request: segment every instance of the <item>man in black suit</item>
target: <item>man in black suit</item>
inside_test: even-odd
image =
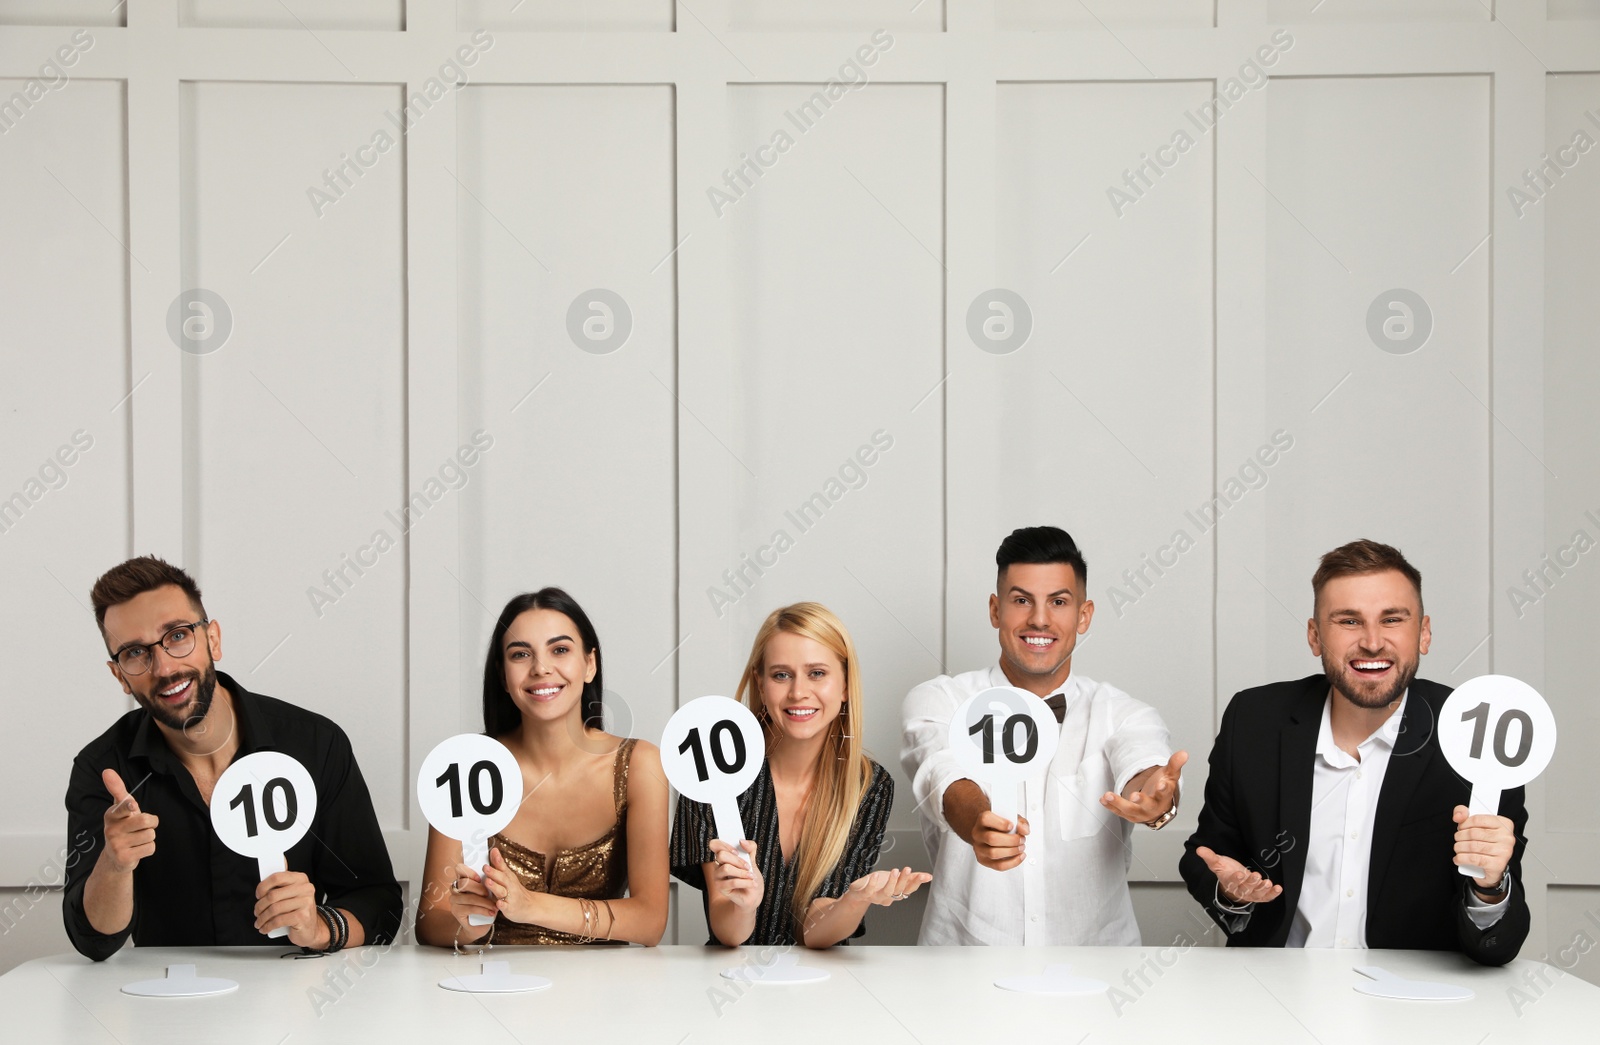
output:
[[[1307,624],[1311,652],[1322,659],[1324,674],[1239,692],[1228,706],[1211,757],[1204,807],[1179,867],[1191,893],[1236,945],[1459,950],[1483,965],[1503,965],[1515,957],[1529,930],[1530,918],[1520,875],[1527,815],[1522,787],[1502,792],[1500,816],[1468,815],[1469,784],[1454,772],[1441,754],[1435,725],[1450,688],[1414,677],[1431,640],[1430,621],[1423,613],[1420,575],[1395,548],[1362,539],[1325,554],[1313,579],[1315,615]],[[1466,879],[1457,865],[1482,868],[1483,877]]]

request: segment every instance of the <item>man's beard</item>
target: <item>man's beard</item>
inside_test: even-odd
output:
[[[1413,681],[1419,666],[1417,660],[1404,665],[1397,659],[1395,663],[1396,674],[1395,681],[1387,688],[1375,692],[1369,687],[1363,688],[1364,680],[1345,665],[1332,662],[1325,653],[1322,660],[1325,673],[1334,689],[1354,706],[1368,710],[1376,710],[1390,705],[1397,701]]]
[[[153,685],[150,696],[138,701],[157,722],[174,730],[185,732],[192,729],[204,720],[212,704],[217,680],[213,664],[208,663],[203,672],[191,672],[173,675],[165,678]],[[192,699],[183,706],[176,708],[170,707],[161,702],[159,693],[186,678],[194,679]]]

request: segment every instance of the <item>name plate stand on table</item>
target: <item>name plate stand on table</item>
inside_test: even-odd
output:
[[[545,990],[553,986],[553,981],[541,976],[510,973],[509,961],[485,961],[480,964],[480,973],[454,976],[439,981],[438,986],[446,990],[468,993],[525,993]]]
[[[206,997],[229,993],[238,990],[239,985],[236,981],[220,978],[205,978],[197,976],[197,966],[190,964],[167,965],[165,978],[139,981],[121,987],[122,993],[139,997],[166,998],[179,998]]]
[[[831,974],[823,969],[800,966],[798,955],[793,953],[779,953],[770,962],[741,965],[721,970],[720,977],[743,983],[773,985],[787,985],[822,982],[828,980]]]

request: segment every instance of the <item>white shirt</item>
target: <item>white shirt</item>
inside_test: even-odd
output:
[[[1381,727],[1357,746],[1358,760],[1339,747],[1331,734],[1331,693],[1324,703],[1314,761],[1312,803],[1304,880],[1286,942],[1289,947],[1366,948],[1367,899],[1372,838],[1383,781],[1403,719],[1408,694]],[[1489,906],[1469,892],[1468,915],[1483,930],[1497,922],[1506,910],[1504,900]]]
[[[1141,942],[1126,879],[1132,856],[1131,824],[1099,804],[1105,791],[1118,792],[1140,771],[1166,763],[1172,754],[1167,729],[1155,710],[1113,687],[1073,673],[1060,689],[1067,702],[1057,752],[1042,783],[1025,785],[1021,813],[1031,824],[1023,863],[1004,872],[979,866],[972,848],[953,833],[943,813],[943,793],[953,782],[969,777],[948,747],[949,724],[960,704],[975,693],[1010,683],[998,665],[952,677],[944,675],[915,687],[904,700],[902,765],[912,782],[924,839],[933,862],[931,892],[919,934],[919,944],[1138,946]]]

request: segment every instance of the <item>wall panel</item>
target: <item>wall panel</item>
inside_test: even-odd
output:
[[[1471,0],[1327,0],[1323,3],[1305,3],[1301,0],[1267,0],[1268,19],[1289,23],[1322,21],[1331,22],[1405,22],[1488,21],[1493,17],[1489,4]]]
[[[481,730],[481,687],[484,647],[503,603],[514,594],[548,585],[564,586],[592,617],[602,642],[604,679],[615,728],[657,737],[673,707],[674,675],[662,662],[675,645],[675,354],[672,88],[660,85],[467,88],[460,110],[457,152],[462,439],[481,429],[493,442],[463,492],[460,561],[431,566],[457,572],[461,583],[461,729]]]
[[[962,505],[963,533],[950,547],[950,604],[952,660],[963,670],[995,662],[998,645],[985,608],[995,583],[994,550],[1013,527],[1049,523],[1067,528],[1085,551],[1095,615],[1073,670],[1117,686],[1158,708],[1180,746],[1205,750],[1210,730],[1212,519],[1190,516],[1212,493],[1213,368],[1212,261],[1213,140],[1185,119],[1211,96],[1208,82],[1144,84],[1003,84],[997,99],[996,285],[1021,299],[1032,330],[1018,347],[1024,311],[1014,304],[1016,330],[998,339],[985,334],[980,319],[1004,324],[1003,304],[967,303],[966,322],[952,334],[951,496]],[[1161,657],[1150,657],[1150,643],[1160,635]]]
[[[1545,223],[1546,409],[1544,443],[1551,472],[1545,487],[1545,548],[1506,591],[1492,593],[1513,627],[1546,629],[1546,696],[1557,716],[1562,740],[1546,776],[1549,816],[1561,831],[1593,835],[1600,830],[1600,815],[1574,791],[1586,775],[1585,739],[1600,730],[1600,710],[1589,696],[1593,638],[1600,619],[1600,558],[1592,554],[1600,534],[1600,437],[1593,422],[1594,390],[1600,382],[1600,363],[1594,350],[1593,286],[1600,254],[1593,232],[1600,218],[1600,151],[1579,152],[1584,136],[1600,143],[1600,74],[1547,78],[1546,154],[1554,163],[1530,156],[1528,165],[1542,168],[1530,182],[1501,189],[1501,198],[1531,221],[1541,209]],[[1519,192],[1515,203],[1508,201],[1513,187]]]
[[[996,28],[1023,30],[1135,26],[1164,26],[1209,27],[1215,23],[1215,0],[1125,0],[1121,3],[1079,3],[1065,4],[1042,0],[996,0],[995,12]]]
[[[372,147],[401,98],[395,86],[193,83],[184,90],[185,285],[217,294],[228,312],[189,313],[191,321],[232,327],[223,344],[185,352],[190,464],[188,560],[224,633],[224,669],[249,689],[278,696],[335,718],[350,736],[384,826],[403,825],[411,791],[404,747],[407,701],[406,530],[425,523],[434,497],[426,475],[405,475],[403,143]]]
[[[731,199],[706,203],[727,226],[734,264],[726,275],[736,357],[735,429],[726,443],[736,491],[736,542],[717,576],[684,575],[683,587],[700,592],[730,636],[731,657],[710,692],[733,693],[755,632],[771,609],[799,600],[821,601],[841,617],[859,649],[866,704],[868,751],[899,776],[899,701],[913,684],[941,673],[942,417],[938,397],[918,402],[941,376],[943,90],[937,85],[872,84],[828,101],[820,84],[772,84],[729,87],[729,169],[747,154],[769,164]],[[914,828],[910,803],[897,803],[895,823]]]
[[[609,0],[605,3],[587,3],[571,5],[554,5],[542,3],[507,4],[496,0],[464,0],[456,6],[456,24],[459,30],[469,32],[477,29],[547,31],[607,31],[616,32],[671,31],[674,27],[674,6],[671,0]]]
[[[1277,80],[1267,93],[1267,163],[1258,178],[1267,212],[1267,331],[1266,410],[1270,426],[1291,432],[1296,443],[1264,497],[1270,542],[1265,576],[1258,578],[1268,626],[1267,660],[1272,677],[1294,678],[1320,669],[1304,644],[1305,620],[1311,615],[1309,579],[1322,552],[1364,535],[1400,547],[1420,569],[1435,642],[1419,673],[1450,686],[1487,671],[1489,519],[1480,509],[1490,492],[1489,283],[1489,82],[1480,76]],[[1228,678],[1226,692],[1258,681]]]
[[[128,253],[124,158],[126,144],[125,91],[120,81],[78,81],[44,99],[11,123],[0,143],[0,188],[8,199],[5,234],[0,237],[0,281],[7,289],[2,353],[0,357],[0,443],[5,449],[0,481],[0,585],[8,594],[0,618],[19,683],[7,703],[14,737],[28,738],[0,769],[0,785],[11,795],[40,797],[12,805],[5,827],[10,832],[65,836],[62,803],[73,756],[131,704],[105,668],[106,654],[90,608],[89,591],[102,569],[126,556],[129,542],[128,437],[131,402],[127,326],[127,270],[141,263]],[[32,876],[49,852],[23,854],[15,873]],[[0,98],[21,87],[19,80],[0,80]],[[92,733],[76,727],[86,717],[99,724]]]
[[[909,4],[894,0],[818,0],[801,4],[790,3],[783,0],[728,0],[728,28],[738,31],[790,31],[797,30],[824,31],[880,29],[937,31],[942,28],[945,0],[914,0]]]
[[[316,2],[267,0],[181,0],[178,5],[179,24],[220,28],[330,30],[401,30],[404,26],[405,0],[320,0]]]

